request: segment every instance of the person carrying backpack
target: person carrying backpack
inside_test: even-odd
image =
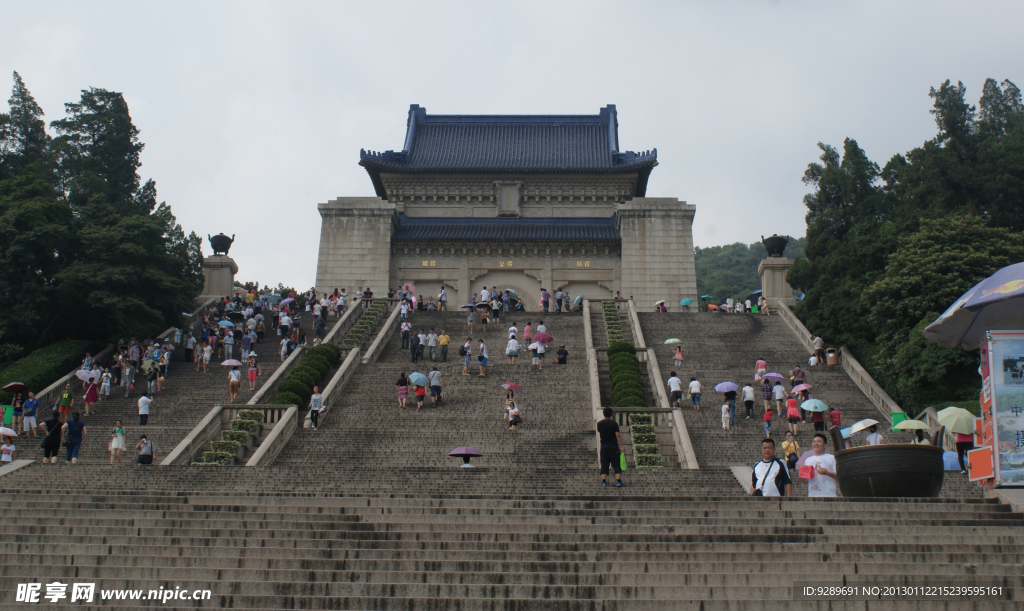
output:
[[[767,438],[762,441],[761,447],[762,453],[762,460],[755,464],[752,471],[752,482],[749,493],[750,496],[773,496],[778,497],[783,496],[790,497],[792,493],[792,482],[787,467],[775,455],[775,442],[771,438]]]

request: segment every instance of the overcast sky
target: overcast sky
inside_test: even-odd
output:
[[[695,205],[694,240],[698,246],[757,241],[762,234],[804,235],[803,169],[818,157],[817,141],[840,147],[845,136],[854,138],[879,164],[935,135],[927,90],[947,79],[962,80],[975,104],[985,78],[1009,79],[1024,87],[1024,1],[806,2],[760,0],[720,2],[386,2],[382,3],[308,2],[18,2],[3,0],[0,75],[18,71],[52,122],[89,86],[124,92],[144,144],[142,177],[151,178],[186,230],[206,234],[238,234],[230,253],[240,265],[239,279],[308,287],[314,282],[320,226],[316,205],[339,196],[373,195],[372,183],[357,162],[359,149],[401,149],[409,103],[419,103],[431,114],[594,114],[609,102],[618,105],[620,149],[658,149],[659,165],[652,174],[647,195],[675,197]]]

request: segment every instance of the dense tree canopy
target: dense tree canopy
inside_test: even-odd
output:
[[[64,338],[105,339],[120,333],[147,332],[179,322],[182,310],[189,310],[202,287],[202,259],[199,236],[185,234],[166,204],[158,204],[154,181],[142,182],[138,174],[142,145],[122,94],[93,88],[83,91],[80,102],[66,104],[66,118],[52,122],[56,137],[47,134],[42,111],[16,72],[9,113],[0,114],[0,302],[11,305],[0,325],[0,359],[11,359],[26,351]]]
[[[837,345],[847,344],[894,397],[912,410],[935,401],[970,397],[978,390],[977,355],[940,347],[925,340],[919,331],[971,286],[1006,265],[1024,259],[1020,234],[1024,227],[1024,110],[1019,89],[1010,81],[987,80],[977,108],[966,101],[966,87],[947,81],[931,91],[937,136],[903,155],[895,155],[880,169],[852,139],[846,139],[842,153],[822,143],[821,163],[810,163],[803,180],[815,189],[805,197],[807,228],[806,259],[795,262],[789,273],[790,282],[808,296],[795,310],[811,331]]]

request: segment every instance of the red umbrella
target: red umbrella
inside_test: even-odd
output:
[[[519,384],[512,382],[507,382],[502,384],[502,388],[507,390],[511,390],[516,393],[522,393],[522,388]]]
[[[553,341],[553,337],[550,334],[543,332],[532,334],[532,339],[537,342],[545,344],[551,343]]]
[[[3,390],[10,393],[28,393],[28,388],[24,383],[18,382],[12,382],[2,387],[2,391]]]

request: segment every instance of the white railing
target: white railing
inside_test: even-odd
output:
[[[591,324],[590,301],[585,299],[582,304],[584,332],[588,366],[588,375],[591,397],[592,415],[595,423],[603,418],[599,384],[599,374],[596,349],[594,347]],[[600,439],[596,436],[596,450],[600,461]]]
[[[335,374],[328,383],[322,393],[322,397],[324,408],[324,412],[320,415],[321,419],[326,417],[333,405],[341,395],[341,391],[350,379],[360,364],[360,349],[357,347],[349,351],[348,355]],[[311,428],[312,424],[308,410],[304,417],[303,428]]]

